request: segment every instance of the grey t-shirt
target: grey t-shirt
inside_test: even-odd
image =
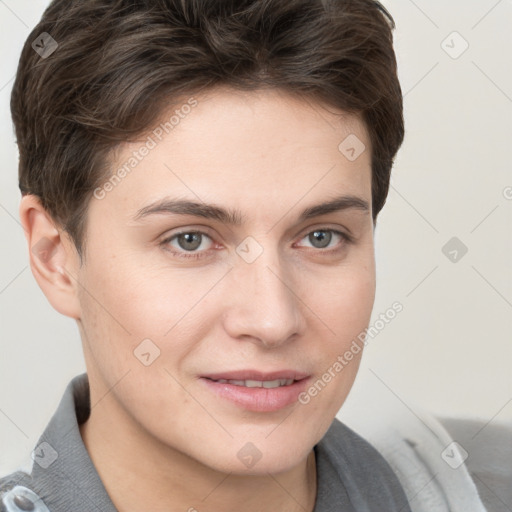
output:
[[[33,453],[34,463],[30,475],[19,470],[0,479],[0,512],[18,512],[22,511],[45,512],[87,512],[91,511],[117,512],[91,460],[80,435],[79,425],[89,417],[90,409],[88,375],[84,373],[72,379],[68,385],[57,409],[39,440]],[[317,467],[317,496],[314,512],[411,512],[403,489],[390,466],[380,454],[365,440],[335,418],[328,431],[318,444],[314,447]]]

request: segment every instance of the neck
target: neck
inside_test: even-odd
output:
[[[313,512],[316,494],[316,464],[314,450],[299,465],[284,473],[259,475],[241,475],[221,473],[207,466],[179,451],[162,443],[143,432],[139,425],[135,425],[114,401],[105,399],[95,407],[87,421],[80,426],[81,435],[89,455],[114,505],[119,512],[133,512],[142,510],[161,511],[197,512],[230,511],[258,512],[277,510],[284,512]]]

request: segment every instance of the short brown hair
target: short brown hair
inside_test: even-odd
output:
[[[181,97],[218,85],[228,85],[244,91],[270,87],[305,96],[350,113],[361,115],[369,134],[372,148],[372,205],[374,222],[386,200],[393,160],[404,139],[403,102],[392,38],[395,23],[388,11],[377,1],[369,0],[53,0],[26,41],[21,55],[11,98],[11,108],[19,151],[19,186],[22,194],[36,194],[53,220],[68,232],[82,258],[88,204],[93,192],[109,172],[109,154],[119,143],[131,140],[146,130],[161,117],[163,109]],[[31,45],[46,32],[59,44],[52,54],[42,58]]]

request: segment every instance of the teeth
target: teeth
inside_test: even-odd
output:
[[[258,387],[262,387],[262,383],[261,381],[251,380],[246,380],[244,384],[241,385],[244,385],[246,387],[252,387],[250,388]]]
[[[295,381],[292,379],[278,379],[271,381],[245,380],[232,380],[220,379],[216,381],[219,383],[228,383],[232,385],[241,386],[252,388],[259,387],[267,388],[267,389],[290,385]]]
[[[267,388],[276,388],[282,385],[280,380],[276,380],[272,381],[265,381],[262,383],[262,387]]]

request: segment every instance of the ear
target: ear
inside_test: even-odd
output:
[[[20,218],[28,244],[31,270],[39,286],[54,309],[66,316],[78,319],[80,318],[80,305],[77,292],[79,285],[77,281],[80,264],[79,256],[72,241],[67,233],[58,228],[47,212],[42,206],[40,200],[37,196],[29,194],[22,197],[19,210]]]

